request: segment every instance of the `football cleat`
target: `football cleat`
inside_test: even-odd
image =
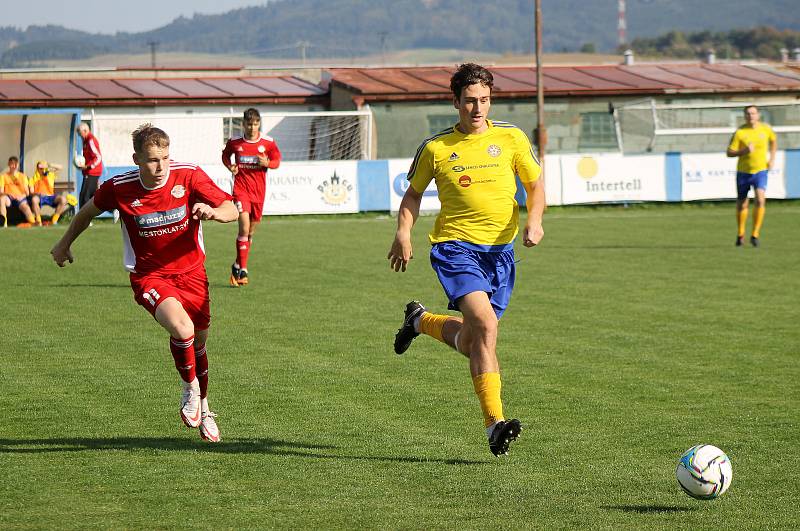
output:
[[[744,237],[742,236],[737,236],[735,244],[736,247],[741,247],[743,244]]]
[[[489,446],[490,450],[495,457],[502,455],[507,455],[510,443],[520,437],[522,429],[520,421],[516,419],[512,419],[507,421],[499,421],[495,426],[489,439]]]
[[[184,386],[181,403],[180,416],[186,426],[190,428],[197,428],[201,422],[201,401],[199,389],[199,385],[196,380],[190,384],[184,384]]]
[[[409,347],[411,343],[419,334],[414,328],[414,321],[420,316],[428,310],[418,301],[413,300],[407,304],[405,311],[403,323],[396,334],[394,342],[394,350],[396,354],[403,354]]]
[[[753,247],[759,247],[760,243],[759,238],[751,235],[750,242]]]
[[[248,276],[248,271],[245,269],[240,269],[237,281],[240,286],[246,285],[249,283]]]
[[[209,411],[202,413],[199,432],[202,439],[207,441],[216,443],[221,440],[219,429],[215,421],[216,413]]]
[[[239,281],[238,281],[240,273],[240,269],[233,264],[232,263],[231,270],[231,274],[229,280],[231,287],[239,287]]]

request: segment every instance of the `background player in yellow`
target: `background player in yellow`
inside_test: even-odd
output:
[[[748,194],[751,187],[755,190],[756,205],[753,214],[753,223],[750,241],[756,248],[759,244],[760,233],[765,213],[765,195],[769,170],[773,168],[777,146],[776,136],[770,126],[761,122],[759,112],[755,104],[744,108],[746,124],[740,126],[734,134],[727,149],[727,157],[738,157],[737,170],[737,201],[736,205],[737,231],[736,246],[741,246],[744,239],[749,202]]]
[[[418,150],[408,174],[410,185],[400,204],[397,232],[387,257],[394,271],[405,271],[412,256],[411,230],[419,214],[422,195],[431,180],[435,180],[442,208],[429,238],[432,244],[431,263],[449,300],[448,308],[460,311],[464,318],[433,314],[416,300],[406,306],[404,321],[395,338],[395,352],[402,355],[420,333],[433,337],[468,357],[474,389],[482,409],[490,450],[496,456],[507,454],[510,442],[519,436],[522,426],[518,419],[506,420],[503,413],[499,367],[496,351],[498,321],[507,306],[515,281],[514,241],[519,223],[515,175],[519,176],[527,193],[528,218],[523,230],[523,244],[528,247],[537,245],[543,237],[542,218],[545,201],[540,166],[533,153],[529,140],[521,130],[508,123],[488,120],[494,78],[488,70],[476,64],[462,64],[450,80],[454,106],[458,111],[459,123],[425,140]]]
[[[0,215],[3,219],[3,227],[7,227],[7,209],[11,207],[16,206],[25,217],[28,224],[35,224],[35,219],[28,203],[28,197],[30,193],[29,181],[26,175],[18,170],[19,164],[19,158],[15,156],[11,156],[8,160],[8,166],[7,170],[0,174]]]
[[[51,224],[57,224],[61,214],[68,208],[68,203],[66,193],[56,194],[55,189],[56,172],[63,169],[60,165],[52,163],[49,164],[45,161],[38,161],[34,175],[30,180],[31,196],[31,201],[33,210],[37,224],[42,224],[41,213],[41,206],[51,206],[54,210],[51,220]]]

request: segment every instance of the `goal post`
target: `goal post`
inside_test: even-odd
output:
[[[754,104],[758,107],[762,121],[770,125],[776,133],[800,137],[800,108],[796,101],[728,102],[660,103],[651,98],[614,107],[612,112],[621,152],[680,151],[706,151],[705,146],[712,150],[724,144],[723,150],[732,134],[744,123],[743,111],[746,106]]]

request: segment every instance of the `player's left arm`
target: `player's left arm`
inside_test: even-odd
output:
[[[516,140],[514,155],[514,171],[521,181],[526,192],[527,221],[523,229],[523,243],[527,248],[539,244],[544,235],[542,220],[545,204],[544,184],[541,166],[526,135],[520,130],[515,130]]]
[[[195,203],[192,207],[192,214],[194,219],[199,220],[211,220],[225,223],[237,220],[239,215],[238,210],[231,200],[225,200],[215,208],[205,203],[199,202]]]
[[[768,162],[768,169],[772,169],[775,161],[777,149],[777,139],[775,133],[770,129],[771,134],[769,138],[770,155]]]
[[[281,154],[276,143],[274,142],[270,142],[265,154],[258,154],[260,166],[270,169],[276,169],[279,167],[281,160]]]

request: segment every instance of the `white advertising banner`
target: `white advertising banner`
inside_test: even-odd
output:
[[[391,213],[397,213],[403,196],[410,185],[407,176],[408,171],[413,159],[391,159],[388,161],[389,169],[388,173],[390,192],[390,209]],[[441,207],[438,197],[436,185],[432,180],[423,195],[420,211],[425,212],[438,212]]]
[[[665,157],[661,155],[626,156],[616,154],[561,155],[562,203],[569,204],[632,201],[666,201]]]
[[[353,213],[358,212],[357,171],[357,161],[320,161],[318,162],[282,162],[278,169],[268,171],[267,177],[264,215],[276,215]],[[230,193],[232,189],[231,173],[222,165],[202,167],[221,188]]]
[[[561,155],[546,155],[544,166],[545,197],[547,205],[559,205],[563,204],[562,194]]]
[[[706,153],[704,154],[681,154],[682,184],[682,201],[713,199],[736,199],[736,158],[729,158],[723,153]],[[785,198],[786,192],[784,174],[785,152],[779,151],[776,155],[775,165],[769,173],[766,194],[768,198]],[[750,198],[754,195],[751,189]]]

